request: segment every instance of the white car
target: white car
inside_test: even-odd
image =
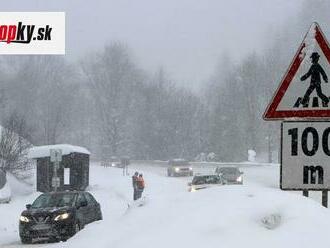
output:
[[[175,159],[169,161],[167,171],[167,176],[171,177],[176,176],[193,176],[193,169],[189,161],[182,159]]]
[[[188,189],[189,192],[194,192],[194,191],[202,189],[211,187],[224,185],[225,183],[223,179],[220,175],[216,175],[212,174],[213,175],[195,175],[193,178],[192,182],[188,183],[189,188]]]

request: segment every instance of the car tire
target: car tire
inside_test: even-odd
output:
[[[102,220],[103,218],[102,213],[100,210],[98,216],[96,219],[96,221]]]
[[[32,242],[32,238],[28,237],[20,237],[21,239],[22,244],[31,244]]]
[[[170,177],[171,177],[171,172],[169,171],[167,171],[167,176]]]
[[[77,221],[73,223],[71,227],[70,234],[69,233],[70,237],[71,237],[75,235],[77,233],[82,229],[81,226],[78,221]]]
[[[62,243],[63,242],[65,242],[69,239],[66,237],[65,237],[61,238]]]

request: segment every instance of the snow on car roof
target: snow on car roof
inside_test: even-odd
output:
[[[75,146],[67,144],[57,144],[57,145],[37,146],[34,147],[30,149],[28,154],[28,158],[36,158],[49,157],[50,155],[50,150],[53,149],[61,149],[62,151],[62,155],[67,155],[73,153],[81,153],[90,155],[90,153],[86,148],[78,146]]]
[[[178,159],[173,159],[169,161],[179,162],[183,161],[187,161],[187,160],[180,158],[176,158]]]

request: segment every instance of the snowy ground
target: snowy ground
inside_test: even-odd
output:
[[[90,190],[101,204],[104,220],[91,224],[65,243],[24,245],[28,247],[91,247],[94,243],[97,248],[102,247],[121,248],[142,247],[146,248],[163,247],[222,247],[226,248],[239,247],[288,247],[292,248],[315,247],[328,244],[327,234],[330,229],[330,211],[314,200],[305,198],[300,194],[280,191],[278,188],[279,166],[244,167],[244,186],[224,186],[202,190],[191,193],[187,192],[187,183],[190,178],[166,178],[164,168],[152,168],[148,166],[140,166],[130,169],[131,173],[137,170],[143,172],[146,182],[146,189],[147,201],[145,206],[127,209],[127,204],[132,199],[131,178],[127,176],[122,176],[122,170],[115,168],[104,168],[94,164],[91,168],[91,185]],[[11,177],[10,184],[14,195],[11,204],[0,204],[0,247],[22,247],[18,234],[18,218],[26,203],[31,203],[39,193],[31,191]],[[272,229],[268,229],[263,225],[263,221],[271,216],[276,216],[279,225]],[[198,168],[199,172],[207,171],[211,168]]]

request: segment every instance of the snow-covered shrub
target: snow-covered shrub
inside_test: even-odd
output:
[[[31,173],[26,172],[31,171],[33,164],[32,160],[27,158],[27,154],[31,145],[31,143],[21,136],[26,133],[26,129],[25,120],[14,114],[13,113],[4,123],[5,127],[0,127],[0,169],[6,172],[9,172],[20,179],[24,179],[31,176]]]
[[[269,229],[274,229],[278,227],[281,223],[281,219],[282,219],[280,214],[269,214],[271,215],[264,216],[261,220],[262,225],[266,228]]]
[[[256,158],[256,152],[253,150],[248,150],[248,161],[251,162],[255,162]]]

